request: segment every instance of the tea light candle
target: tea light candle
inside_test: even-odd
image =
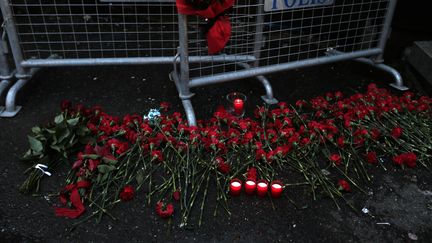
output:
[[[241,181],[238,179],[233,179],[230,184],[230,194],[233,196],[238,196],[240,194],[242,185]]]
[[[268,188],[268,182],[263,180],[262,180],[257,183],[257,195],[262,197],[266,196]]]
[[[279,198],[281,196],[283,189],[282,183],[278,181],[274,181],[271,185],[271,196],[274,198]]]
[[[248,179],[245,183],[245,192],[248,194],[253,194],[255,192],[256,188],[256,182],[254,180]]]
[[[233,103],[235,113],[240,114],[244,113],[243,112],[244,105],[244,101],[241,99],[238,98],[234,100],[234,105]]]

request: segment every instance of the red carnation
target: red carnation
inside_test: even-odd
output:
[[[375,164],[377,163],[377,156],[375,152],[368,152],[366,155],[367,161],[368,163]]]
[[[216,157],[216,162],[218,167],[218,171],[219,171],[223,174],[227,174],[230,170],[230,165],[224,162],[223,158],[219,157],[217,159]]]
[[[170,204],[165,204],[164,202],[160,201],[156,204],[156,211],[158,215],[162,218],[167,218],[171,216],[174,212],[174,208],[173,204],[169,203]]]
[[[403,131],[403,129],[399,127],[395,127],[391,132],[391,136],[397,139],[398,138],[402,135]]]
[[[175,201],[180,201],[180,199],[181,195],[179,190],[177,190],[173,192],[173,195],[172,195]]]
[[[329,160],[333,162],[337,165],[339,166],[341,164],[342,160],[341,156],[338,154],[331,154],[329,158]]]
[[[345,146],[345,138],[341,136],[342,137],[338,137],[337,139],[337,143],[340,148],[344,148]]]
[[[165,102],[161,102],[160,104],[160,108],[165,112],[167,112],[169,110],[170,104],[171,103]]]
[[[405,158],[405,163],[408,167],[412,168],[416,167],[416,163],[417,157],[415,153],[411,152],[410,153],[406,153],[404,154]]]
[[[133,199],[134,197],[135,191],[132,185],[126,185],[120,193],[120,199],[123,201],[129,201]]]
[[[378,139],[380,136],[381,135],[379,130],[375,128],[373,128],[372,130],[371,128],[370,134],[372,139],[374,140],[378,140]]]
[[[163,160],[163,156],[161,151],[159,150],[153,150],[151,153],[152,160],[156,160],[160,162],[164,161]]]
[[[392,159],[394,163],[398,165],[402,165],[404,161],[403,155],[399,155],[392,158]]]
[[[416,167],[416,165],[417,157],[415,153],[411,152],[407,153],[404,153],[396,156],[392,158],[394,163],[398,165],[400,165],[404,164],[410,168],[412,168]]]
[[[347,192],[351,192],[351,188],[348,182],[342,179],[341,178],[338,182],[339,187],[340,185],[340,190],[346,191]]]
[[[252,168],[249,168],[247,173],[246,178],[249,179],[256,181],[257,177],[257,171],[255,167],[250,167]]]

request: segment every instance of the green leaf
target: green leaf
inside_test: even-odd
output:
[[[74,133],[72,133],[72,135],[70,139],[69,140],[68,145],[71,146],[75,145],[77,143],[76,134]]]
[[[90,131],[87,127],[83,126],[79,126],[76,131],[76,134],[81,137],[83,137]]]
[[[59,152],[62,152],[62,150],[65,150],[63,146],[53,145],[50,146],[50,147],[55,150]]]
[[[22,157],[23,160],[29,160],[33,158],[32,154],[32,150],[30,149],[26,151],[26,152]]]
[[[36,126],[32,128],[32,132],[35,134],[37,134],[41,133],[41,128],[37,126]]]
[[[116,169],[116,167],[111,165],[107,165],[101,164],[103,165],[98,165],[98,171],[103,174],[105,174],[112,171]]]
[[[84,159],[88,159],[86,158],[91,159],[98,159],[100,156],[96,154],[84,154],[86,155],[82,155],[83,160]]]
[[[112,165],[117,163],[118,161],[115,157],[111,156],[112,157],[103,157],[102,160],[107,163]]]
[[[48,128],[44,130],[51,134],[55,134],[57,132],[55,130],[51,129],[48,129]]]
[[[39,153],[43,151],[43,146],[42,142],[35,138],[31,136],[28,136],[28,140],[30,145],[30,147],[34,152]]]
[[[104,174],[101,178],[101,183],[105,182],[108,178],[109,174],[107,173],[108,174]]]
[[[101,180],[102,174],[98,174],[96,181],[97,184],[100,184]]]
[[[65,128],[67,129],[61,129],[57,130],[57,134],[56,134],[58,137],[58,143],[62,143],[64,139],[65,139],[70,136],[71,133],[70,133],[69,129]]]
[[[54,120],[55,123],[58,124],[62,123],[64,120],[63,114],[59,114],[61,115],[56,116]]]
[[[79,117],[76,118],[68,119],[67,122],[70,126],[74,126],[78,124],[79,120]]]

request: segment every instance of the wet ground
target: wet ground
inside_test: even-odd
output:
[[[16,188],[26,179],[22,173],[27,166],[18,159],[27,148],[27,136],[32,126],[49,122],[59,110],[59,104],[64,99],[91,105],[100,104],[109,114],[120,115],[131,113],[145,114],[150,108],[156,108],[161,101],[171,102],[176,110],[183,112],[174,84],[167,78],[172,66],[156,66],[106,67],[62,68],[45,69],[38,73],[19,95],[18,103],[24,107],[15,119],[0,118],[0,242],[57,242],[61,241],[82,242],[120,241],[239,242],[314,242],[318,241],[349,242],[406,242],[412,240],[427,242],[432,238],[432,181],[431,172],[417,169],[407,171],[391,170],[385,172],[380,169],[371,172],[373,179],[366,187],[367,194],[356,192],[347,195],[347,199],[355,205],[356,211],[342,203],[339,210],[331,200],[323,197],[315,202],[302,195],[309,193],[307,188],[295,195],[287,189],[287,194],[295,204],[286,199],[273,200],[244,196],[230,200],[232,216],[218,215],[213,218],[213,210],[208,210],[204,216],[203,226],[189,229],[179,229],[175,220],[170,224],[156,216],[153,209],[145,206],[140,195],[130,203],[120,205],[112,212],[119,218],[116,222],[106,217],[99,225],[92,220],[79,226],[73,231],[68,231],[75,221],[56,217],[51,207],[52,202],[43,197],[36,197],[20,194]],[[387,74],[353,62],[344,62],[336,64],[283,72],[266,76],[272,82],[276,98],[282,101],[292,102],[303,98],[307,99],[331,91],[340,90],[347,94],[364,91],[368,83],[375,82],[383,88],[393,81]],[[227,93],[237,90],[248,95],[247,111],[250,116],[254,107],[261,103],[260,97],[264,91],[257,81],[252,79],[195,89],[196,96],[193,101],[198,118],[208,118]],[[386,55],[388,62],[402,71],[407,83],[416,93],[432,95],[430,88],[417,80],[418,76],[400,60],[403,49],[412,39],[402,32],[395,32]],[[62,185],[66,168],[59,170],[42,184],[44,193],[57,192]],[[369,209],[369,214],[362,213],[363,208]]]

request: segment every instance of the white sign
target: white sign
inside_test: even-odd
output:
[[[287,10],[300,8],[304,8],[320,6],[325,6],[334,4],[334,0],[265,0],[264,11],[268,12],[271,11]]]

